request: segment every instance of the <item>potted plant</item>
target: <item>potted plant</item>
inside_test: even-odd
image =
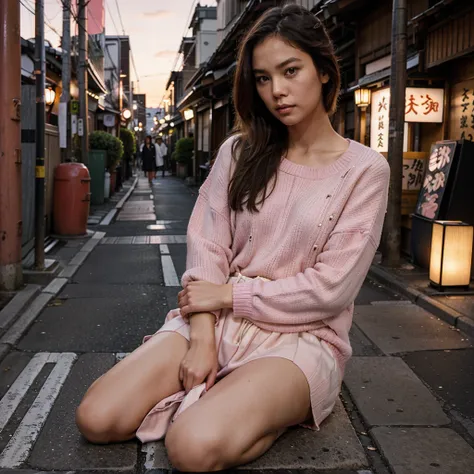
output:
[[[125,128],[121,128],[120,133],[120,139],[122,142],[124,150],[124,160],[125,164],[124,177],[125,179],[129,179],[132,175],[131,170],[131,164],[133,156],[136,151],[136,143],[134,135],[131,130]]]
[[[110,192],[112,195],[115,190],[116,174],[116,168],[122,157],[124,152],[122,141],[118,138],[104,131],[93,131],[89,137],[89,145],[91,149],[104,150],[107,152],[106,167],[111,175]]]
[[[177,176],[183,179],[187,178],[188,171],[188,167],[191,162],[193,156],[194,150],[194,139],[190,137],[185,137],[178,140],[175,147],[175,151],[172,153],[172,159],[176,161],[177,165]]]

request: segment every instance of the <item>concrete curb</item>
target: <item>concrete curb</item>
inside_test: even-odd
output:
[[[113,221],[116,215],[123,207],[126,201],[127,201],[134,190],[138,182],[138,178],[135,178],[135,180],[129,190],[121,200],[116,204],[115,208],[110,211],[100,223],[99,225],[103,226],[108,225]]]
[[[474,321],[455,310],[408,285],[402,280],[389,272],[377,264],[373,264],[369,269],[368,276],[373,279],[396,291],[407,298],[415,304],[430,312],[452,326],[458,328],[470,337],[474,337]]]
[[[0,331],[6,330],[12,323],[16,317],[38,294],[41,290],[41,285],[29,284],[15,295],[13,299],[0,311]]]
[[[70,261],[57,278],[53,279],[34,299],[30,298],[27,304],[20,305],[17,301],[12,307],[14,310],[5,315],[5,321],[14,322],[0,339],[0,361],[7,355],[9,351],[20,339],[51,300],[59,294],[64,287],[69,281],[104,236],[106,232],[95,232]],[[28,293],[34,290],[38,291],[39,287],[34,288],[30,285],[19,293],[23,299],[27,298]],[[8,308],[8,305],[2,312]]]
[[[0,322],[5,321],[1,328],[7,329],[5,333],[0,337],[0,362],[9,353],[11,349],[20,339],[47,305],[68,283],[100,241],[106,234],[105,232],[97,231],[92,234],[90,239],[83,245],[57,277],[50,282],[38,295],[40,289],[40,285],[29,285],[17,294],[9,304],[4,308],[0,314]],[[122,208],[133,192],[138,182],[138,178],[136,178],[128,191],[111,212],[114,212],[106,225],[108,225]],[[108,220],[110,212],[103,221]]]

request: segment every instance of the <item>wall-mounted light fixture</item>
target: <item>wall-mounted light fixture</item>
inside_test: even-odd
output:
[[[184,117],[186,121],[194,118],[194,111],[191,109],[187,109],[185,110],[184,111]]]
[[[355,104],[359,107],[364,109],[368,107],[370,105],[371,101],[371,90],[366,88],[359,88],[354,91],[354,96]]]

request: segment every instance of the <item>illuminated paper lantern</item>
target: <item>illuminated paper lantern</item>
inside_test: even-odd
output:
[[[355,103],[358,107],[363,108],[365,108],[369,106],[371,102],[371,90],[369,89],[363,88],[359,88],[354,91],[354,97]]]
[[[441,289],[445,287],[468,287],[470,283],[471,273],[474,227],[459,221],[433,221],[429,277],[432,285]]]

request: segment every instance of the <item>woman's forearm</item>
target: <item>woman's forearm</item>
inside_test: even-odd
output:
[[[215,339],[215,322],[216,318],[214,314],[206,312],[199,313],[195,313],[189,317],[190,327],[190,343],[214,343]]]

